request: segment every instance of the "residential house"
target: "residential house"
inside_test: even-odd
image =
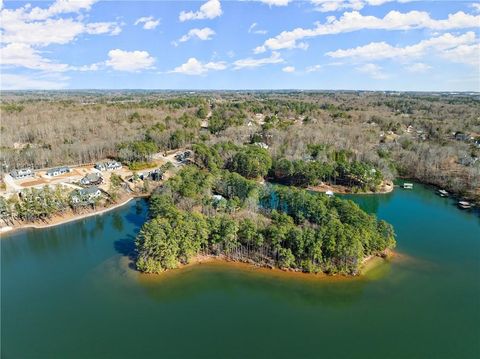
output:
[[[255,142],[257,143],[253,143],[257,146],[263,149],[268,149],[269,147],[266,143],[262,142]]]
[[[454,138],[459,141],[468,141],[472,138],[471,137],[470,135],[459,131],[454,133]]]
[[[33,170],[29,168],[27,168],[23,169],[13,170],[10,174],[12,178],[16,180],[32,177],[34,176],[34,172]]]
[[[100,162],[96,163],[94,167],[98,170],[103,171],[120,169],[122,167],[121,163],[118,162],[113,160],[106,160],[108,161]]]
[[[94,202],[95,199],[101,196],[102,192],[101,191],[98,187],[88,187],[90,188],[81,189],[77,190],[72,193],[71,198],[73,203],[90,203]]]
[[[88,174],[81,179],[80,182],[83,185],[89,186],[94,185],[98,185],[102,183],[104,181],[103,180],[102,176],[98,173],[90,173],[92,174]]]
[[[69,167],[63,166],[65,167],[60,167],[51,169],[46,171],[46,175],[52,177],[58,176],[64,174],[71,172],[71,170]]]
[[[179,162],[183,162],[187,160],[191,157],[192,153],[189,151],[184,151],[186,152],[182,152],[175,155],[174,158]]]

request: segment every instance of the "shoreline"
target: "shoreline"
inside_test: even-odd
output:
[[[120,207],[128,203],[133,199],[140,198],[146,198],[150,196],[150,194],[138,194],[127,198],[127,199],[120,203],[112,205],[112,206],[90,212],[77,215],[70,212],[65,216],[61,216],[57,215],[52,217],[47,223],[24,223],[18,224],[18,222],[12,226],[8,226],[0,227],[0,237],[3,237],[3,234],[10,233],[23,229],[43,229],[50,228],[97,215],[101,215],[109,211]],[[325,185],[310,187],[306,189],[317,192],[324,192],[328,190],[332,190],[336,193],[343,194],[353,194],[347,187],[339,185]],[[366,192],[354,193],[357,194],[384,194],[392,192],[394,188],[393,182],[382,186],[385,190],[376,192]]]
[[[10,234],[22,229],[43,229],[50,228],[83,219],[98,215],[101,215],[112,210],[119,208],[127,204],[132,200],[139,198],[144,198],[149,196],[147,195],[138,195],[129,197],[127,199],[120,203],[115,204],[111,206],[96,210],[90,212],[77,215],[69,213],[65,216],[55,216],[47,223],[42,224],[38,223],[24,223],[16,225],[10,226],[0,227],[0,236],[3,237],[3,234]]]
[[[364,258],[360,267],[357,275],[336,274],[332,275],[323,272],[315,273],[308,273],[300,271],[279,269],[281,268],[271,268],[240,261],[230,260],[224,256],[204,255],[198,255],[192,258],[188,264],[181,265],[177,268],[168,270],[157,274],[150,274],[138,272],[141,277],[145,280],[150,280],[154,281],[163,280],[182,274],[194,269],[199,266],[224,267],[235,269],[254,274],[263,274],[278,278],[287,279],[318,281],[333,281],[331,282],[362,280],[366,279],[368,273],[396,257],[397,253],[389,249],[385,256],[371,256]]]
[[[377,192],[371,191],[355,192],[351,191],[351,188],[346,186],[340,185],[327,184],[325,183],[320,185],[314,186],[310,186],[305,189],[315,192],[324,193],[328,191],[331,191],[337,194],[347,194],[364,195],[387,194],[393,192],[395,186],[392,181],[384,181]]]

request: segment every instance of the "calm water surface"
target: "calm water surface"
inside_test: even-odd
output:
[[[276,277],[235,268],[203,264],[163,278],[140,275],[129,267],[134,238],[146,217],[147,203],[143,200],[131,202],[122,208],[103,215],[44,230],[30,230],[11,234],[1,239],[1,358],[193,358],[480,358],[480,218],[477,214],[458,210],[452,201],[435,196],[431,189],[416,185],[413,191],[398,190],[388,195],[350,197],[368,211],[394,224],[401,259],[380,266],[359,281],[317,281]]]

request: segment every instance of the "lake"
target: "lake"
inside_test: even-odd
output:
[[[480,358],[480,216],[476,213],[458,210],[453,200],[437,197],[431,188],[416,184],[413,191],[398,189],[387,195],[348,196],[364,209],[393,224],[397,235],[398,258],[375,268],[359,280],[320,280],[275,276],[264,272],[214,264],[201,264],[163,276],[144,276],[133,270],[128,255],[132,252],[134,237],[147,217],[147,201],[139,199],[105,214],[42,230],[26,230],[6,235],[1,239],[1,358],[268,358]]]

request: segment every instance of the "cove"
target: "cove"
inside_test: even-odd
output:
[[[480,220],[477,213],[458,210],[453,200],[437,197],[431,188],[416,184],[413,191],[397,190],[390,194],[349,196],[364,209],[393,224],[397,235],[398,259],[383,264],[358,281],[317,281],[278,277],[257,271],[246,271],[235,267],[204,264],[190,267],[164,278],[141,275],[132,269],[130,257],[134,239],[147,215],[147,201],[139,199],[105,214],[42,230],[25,230],[5,235],[1,240],[1,358],[125,358],[140,357],[179,358],[378,358],[472,358],[480,356]]]

